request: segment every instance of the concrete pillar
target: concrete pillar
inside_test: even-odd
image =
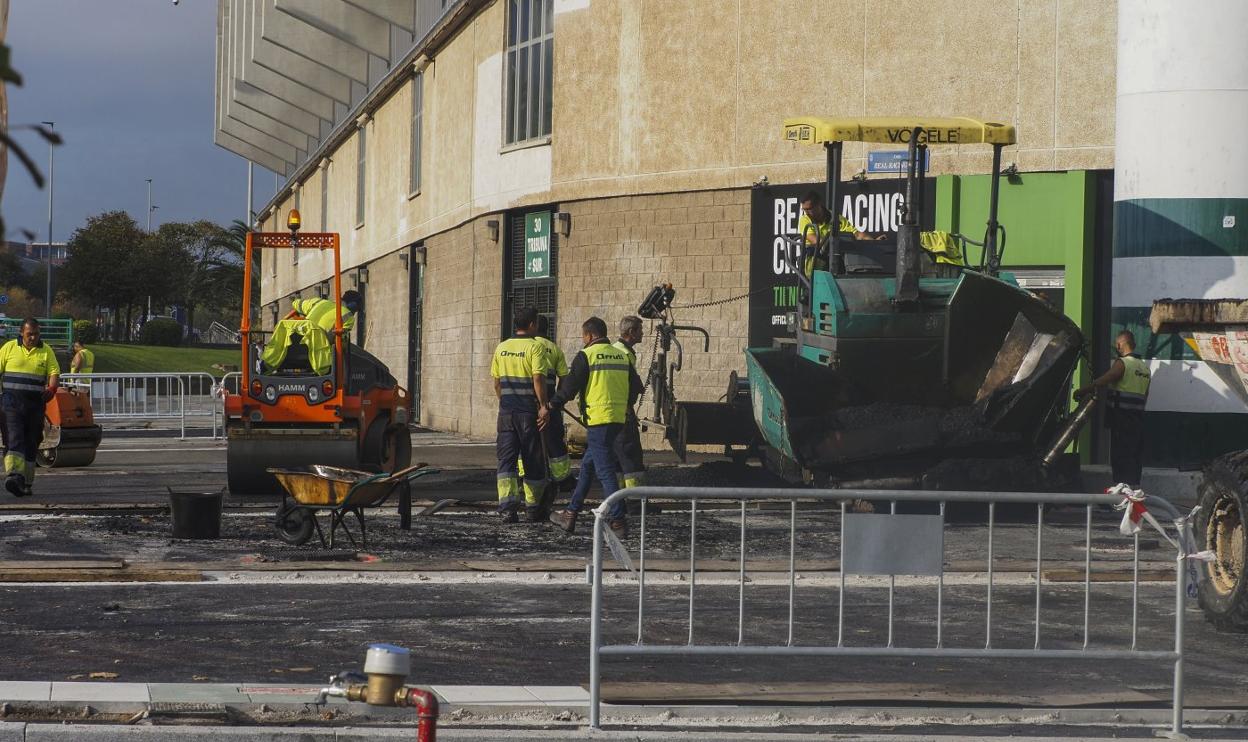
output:
[[[1147,410],[1148,459],[1164,465],[1203,459],[1223,451],[1248,447],[1248,409],[1177,336],[1152,337],[1146,324],[1152,301],[1161,298],[1248,298],[1248,138],[1248,54],[1244,51],[1243,30],[1248,27],[1248,4],[1240,0],[1208,0],[1193,5],[1166,0],[1119,0],[1112,308],[1112,334],[1127,328],[1135,333],[1140,354],[1148,360],[1153,373]]]

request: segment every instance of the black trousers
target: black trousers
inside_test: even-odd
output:
[[[1143,432],[1144,410],[1130,410],[1114,409],[1110,421],[1110,459],[1114,483],[1125,483],[1135,487],[1139,486],[1142,474],[1144,437]]]
[[[3,392],[0,396],[0,411],[3,417],[3,432],[5,448],[5,474],[21,473],[28,481],[33,480],[36,456],[43,434],[45,406],[39,393]]]
[[[537,413],[500,411],[498,415],[496,449],[498,464],[498,483],[499,505],[502,510],[517,507],[522,497],[527,506],[538,506],[546,478],[546,464],[543,452],[541,435],[537,427]],[[523,486],[519,480],[518,460],[523,460],[524,472]]]

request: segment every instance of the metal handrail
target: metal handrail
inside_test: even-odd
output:
[[[641,487],[616,491],[595,509],[590,642],[590,728],[601,727],[601,657],[629,655],[666,656],[819,656],[924,657],[1026,659],[1149,660],[1173,663],[1172,733],[1181,734],[1183,722],[1183,659],[1184,613],[1187,586],[1186,561],[1192,555],[1185,535],[1191,514],[1182,517],[1173,505],[1161,498],[1150,496],[1147,503],[1166,516],[1172,516],[1177,531],[1174,650],[1137,650],[1139,598],[1139,536],[1135,534],[1131,610],[1131,643],[1129,649],[1089,648],[1092,508],[1120,504],[1121,497],[1105,494],[1038,493],[846,489],[840,490],[803,490],[771,488]],[[895,574],[889,574],[888,646],[848,646],[844,645],[846,572],[844,560],[846,502],[858,499],[890,502],[890,513],[895,515],[897,502],[938,502],[941,525],[940,566],[937,588],[935,647],[900,647],[893,644]],[[657,497],[690,503],[689,622],[687,644],[644,644],[645,592],[646,500]],[[784,645],[746,645],[744,633],[746,502],[789,502],[790,512],[788,638]],[[797,503],[802,502],[834,502],[840,504],[841,526],[837,639],[835,646],[800,646],[794,644]],[[740,502],[741,536],[738,600],[738,639],[735,645],[695,644],[694,602],[696,581],[697,515],[698,500]],[[943,639],[944,546],[945,506],[950,502],[987,504],[988,509],[986,625],[984,646],[945,646]],[[992,647],[992,616],[995,509],[997,504],[1030,504],[1036,506],[1037,545],[1035,583],[1035,646],[1030,649]],[[1071,505],[1085,507],[1085,559],[1083,640],[1081,649],[1041,648],[1043,532],[1046,505]],[[622,500],[640,500],[640,545],[638,581],[637,643],[605,646],[602,641],[604,544],[608,514]]]

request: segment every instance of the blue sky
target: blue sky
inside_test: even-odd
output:
[[[183,0],[176,8],[170,0],[11,0],[7,37],[15,67],[25,80],[22,88],[9,87],[9,126],[52,120],[65,140],[55,153],[54,240],[64,240],[91,215],[110,210],[125,209],[143,227],[147,210],[146,178],[153,178],[153,227],[166,221],[190,221],[202,218],[225,224],[244,217],[246,205],[246,161],[212,144],[216,0]],[[37,190],[23,168],[11,157],[1,205],[9,240],[23,240],[20,229],[30,229],[42,242],[47,230],[47,191]],[[14,133],[43,169],[47,169],[48,146],[30,131]],[[257,166],[255,201],[262,205],[275,191],[274,174]]]

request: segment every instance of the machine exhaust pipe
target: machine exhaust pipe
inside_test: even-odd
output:
[[[1083,400],[1060,431],[1042,461],[1043,467],[1047,468],[1052,466],[1057,460],[1065,449],[1080,431],[1089,418],[1096,403],[1095,396],[1090,396]]]

